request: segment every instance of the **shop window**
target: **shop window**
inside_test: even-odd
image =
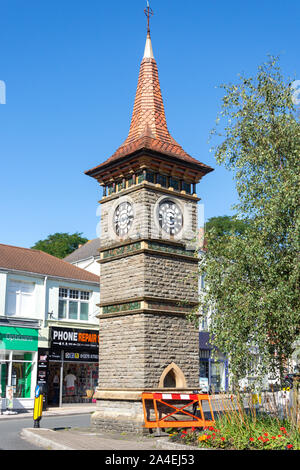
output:
[[[86,291],[82,291],[71,289],[59,288],[59,304],[58,317],[59,319],[88,321],[89,313],[89,308],[90,292]]]
[[[204,359],[200,359],[200,377],[205,378],[209,378],[209,361]]]
[[[61,369],[61,363],[50,363],[49,368],[49,391],[48,398],[50,404],[58,405],[59,401],[59,387],[61,382],[62,388],[62,403],[80,403],[88,401],[92,401],[92,398],[98,383],[98,363],[89,363],[87,362],[83,363],[65,362],[63,366],[63,370],[62,374],[60,373]],[[67,379],[67,375],[72,375],[75,377],[71,381]]]
[[[9,351],[6,355],[6,358],[1,360],[0,367],[0,373],[2,394],[1,392],[2,399],[6,397],[6,387],[13,387],[13,398],[30,398],[31,394],[31,386],[33,362],[32,361],[32,353],[28,352]]]
[[[211,361],[211,384],[212,390],[216,391],[217,392],[224,391],[225,389],[225,365],[223,361]]]
[[[6,309],[7,315],[12,315],[24,317],[32,316],[34,313],[34,297],[35,283],[14,281],[9,281],[7,289],[7,307]]]
[[[209,359],[210,357],[210,350],[208,349],[200,349],[200,350],[199,354],[200,358],[204,359],[202,358]]]

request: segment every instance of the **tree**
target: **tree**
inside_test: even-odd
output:
[[[50,235],[44,240],[40,240],[31,248],[33,249],[40,250],[59,258],[63,259],[78,248],[80,244],[85,244],[89,239],[82,237],[82,233],[77,232],[73,234],[65,233],[57,233]]]
[[[277,59],[271,58],[260,67],[255,77],[240,76],[237,84],[222,85],[224,93],[218,124],[225,120],[223,133],[219,134],[220,141],[214,149],[217,163],[234,172],[239,201],[235,208],[238,219],[247,221],[241,234],[232,227],[220,233],[217,228],[212,228],[206,233],[207,249],[200,271],[206,275],[206,294],[200,298],[201,310],[205,311],[209,306],[212,310],[211,331],[214,345],[228,356],[232,373],[235,379],[244,378],[246,371],[261,377],[268,372],[282,371],[287,360],[292,354],[295,340],[299,337],[300,328],[299,313],[299,178],[300,129],[292,99],[290,83],[283,78]],[[258,352],[260,360],[255,363],[249,351]],[[213,136],[218,136],[214,129]]]
[[[234,216],[229,216],[225,215],[225,216],[212,217],[206,222],[205,227],[205,231],[208,232],[215,228],[215,235],[222,236],[227,234],[234,233],[240,235],[242,235],[245,231],[249,222],[246,220],[241,220]]]

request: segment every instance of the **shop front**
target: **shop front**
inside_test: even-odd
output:
[[[0,407],[2,410],[18,411],[26,409],[32,409],[34,402],[34,393],[36,382],[37,359],[38,343],[38,329],[13,326],[0,326],[0,399],[1,397]]]
[[[38,375],[38,383],[47,383],[47,406],[61,406],[65,404],[92,402],[92,397],[98,382],[99,342],[99,332],[96,330],[91,330],[72,328],[50,327],[49,338],[49,349],[39,348]]]
[[[205,332],[200,332],[199,337],[200,354],[199,355],[200,366],[199,383],[205,387],[208,392],[215,393],[226,392],[228,389],[228,361],[226,357],[218,351],[213,352],[213,348],[209,341],[209,333]]]

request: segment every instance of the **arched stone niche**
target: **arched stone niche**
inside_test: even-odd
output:
[[[166,367],[160,378],[159,384],[159,388],[187,388],[186,381],[186,380],[182,371],[173,361],[169,366]]]

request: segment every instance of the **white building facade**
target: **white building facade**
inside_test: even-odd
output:
[[[9,246],[0,244],[0,399],[0,410],[25,410],[33,408],[36,383],[44,386],[47,403],[59,406],[66,402],[79,401],[86,396],[86,390],[92,389],[97,384],[98,360],[98,345],[99,337],[97,316],[99,300],[99,277],[40,251]],[[77,378],[71,394],[67,389],[67,382],[65,378],[69,373]],[[68,340],[73,337],[73,341]]]
[[[99,262],[100,258],[100,238],[95,239],[91,240],[84,244],[79,246],[78,249],[73,252],[63,260],[66,261],[73,265],[90,272],[99,276],[100,276],[100,266]]]

